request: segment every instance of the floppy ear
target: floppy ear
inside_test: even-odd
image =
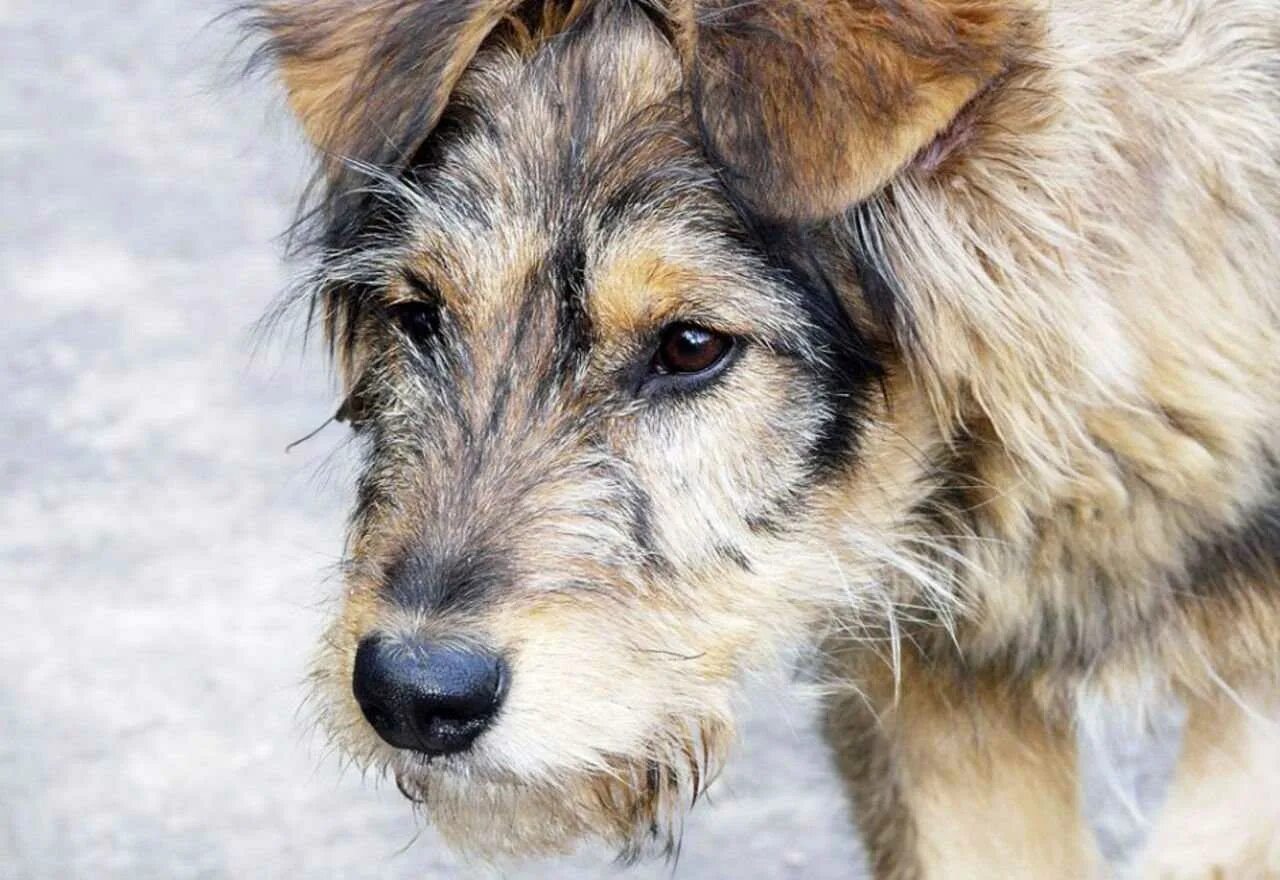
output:
[[[1012,30],[1006,0],[694,0],[684,47],[694,108],[708,152],[727,169],[730,182],[757,212],[778,219],[814,219],[833,216],[874,192],[933,140],[1004,66],[1004,47]]]
[[[512,9],[520,5],[519,0],[269,0],[260,6],[256,24],[269,34],[266,49],[278,62],[292,107],[310,138],[322,152],[330,176],[341,174],[341,159],[351,158],[377,165],[399,167],[408,161],[439,120],[455,84],[489,33]]]

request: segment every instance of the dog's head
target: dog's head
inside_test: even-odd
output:
[[[323,155],[318,302],[346,383],[345,415],[368,451],[352,527],[346,596],[317,665],[325,716],[340,745],[359,761],[388,770],[452,840],[479,852],[550,852],[592,835],[630,851],[657,834],[700,792],[731,739],[733,695],[741,679],[823,625],[833,605],[873,601],[868,584],[885,558],[876,543],[914,502],[935,433],[895,353],[892,306],[843,216],[930,146],[999,69],[1006,21],[994,2],[937,0],[922,3],[603,0],[556,3],[489,0],[270,3],[262,17],[296,112]]]

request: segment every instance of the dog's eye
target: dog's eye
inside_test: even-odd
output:
[[[665,375],[680,376],[690,376],[707,372],[722,362],[733,346],[732,337],[693,324],[679,323],[668,327],[663,331],[653,363],[655,372]]]
[[[438,304],[418,301],[406,301],[390,306],[389,314],[401,330],[415,342],[422,342],[432,337],[439,329],[440,317]]]

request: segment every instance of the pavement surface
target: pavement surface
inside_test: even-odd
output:
[[[289,280],[279,241],[306,176],[306,156],[271,87],[237,76],[245,54],[211,2],[0,0],[0,279],[8,292],[0,326],[0,878],[471,878],[494,873],[451,856],[390,785],[341,769],[298,715],[307,660],[337,585],[333,576],[351,471],[342,430],[332,427],[287,456],[284,446],[324,421],[336,402],[322,359],[292,332],[264,337],[254,325]],[[856,878],[863,875],[858,845],[805,702],[758,688],[749,704],[742,747],[713,796],[691,816],[679,865],[643,865],[624,872],[598,851],[499,872],[511,878]],[[1153,741],[1104,724],[1103,745],[1091,760],[1090,811],[1110,852],[1124,854],[1142,829],[1125,803],[1155,804],[1176,730],[1172,723]]]

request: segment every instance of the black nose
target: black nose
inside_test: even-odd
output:
[[[454,646],[443,647],[415,640],[394,640],[380,635],[362,639],[356,654],[353,678],[353,693],[368,722],[385,741],[396,747],[434,755],[452,754],[467,749],[495,716],[505,689],[505,666],[497,657],[477,649]]]

